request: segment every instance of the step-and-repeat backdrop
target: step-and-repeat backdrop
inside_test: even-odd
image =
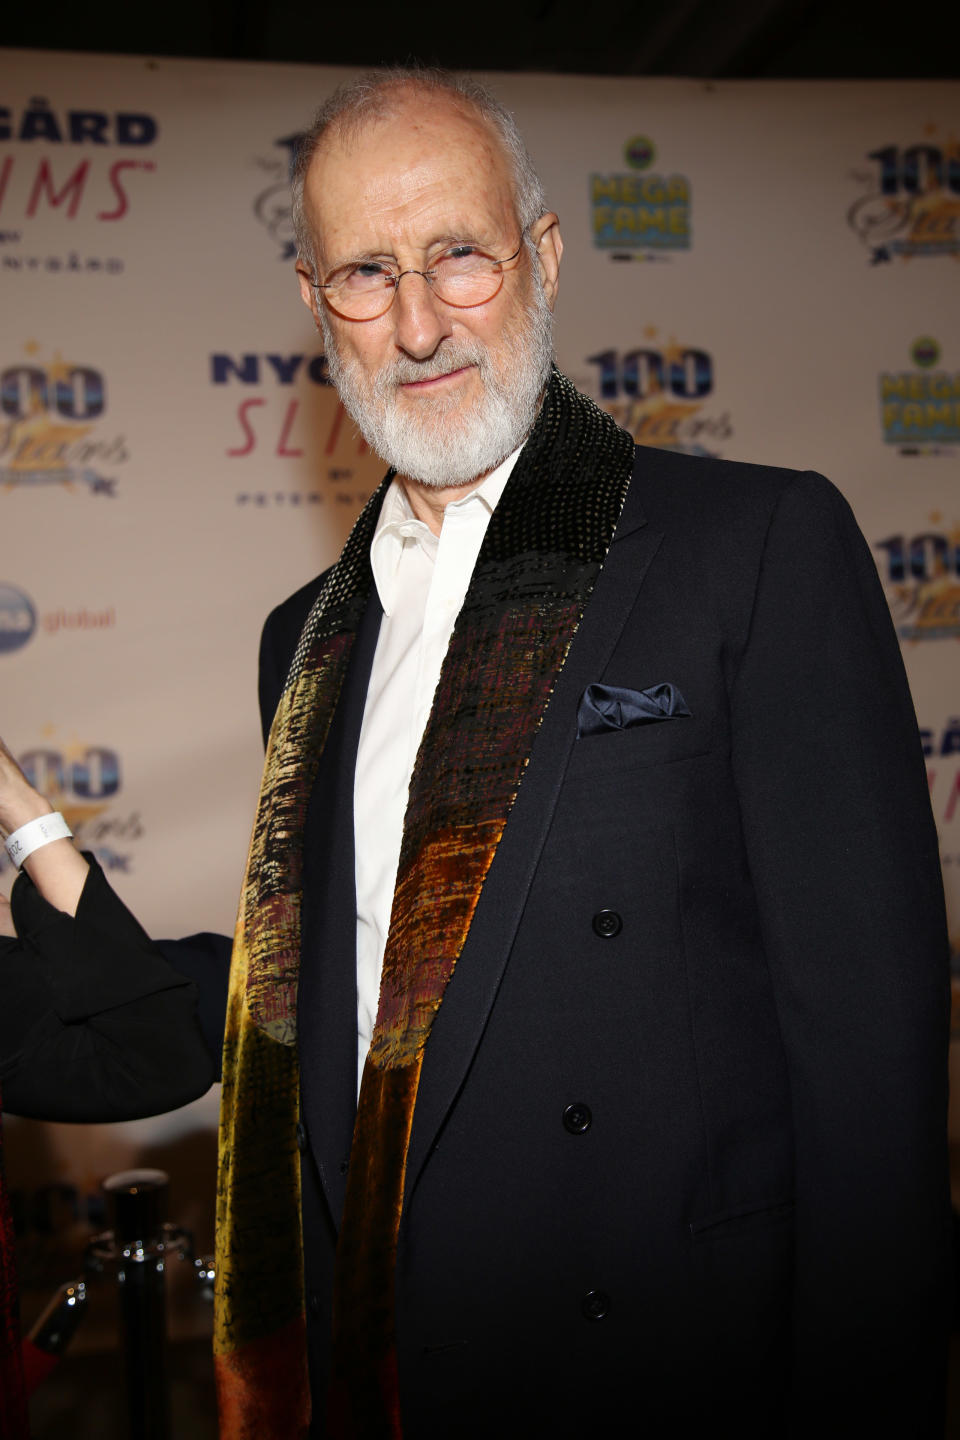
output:
[[[7,52],[0,57],[0,731],[36,782],[52,795],[151,934],[231,929],[261,763],[255,692],[257,636],[269,608],[332,561],[380,473],[329,387],[317,335],[296,291],[287,181],[293,146],[316,106],[348,72],[326,68]],[[960,931],[960,87],[946,83],[713,83],[508,75],[491,78],[525,133],[567,242],[556,328],[559,364],[643,443],[826,472],[850,499],[873,551],[899,633],[926,746],[955,943]],[[170,1117],[116,1127],[9,1126],[10,1163],[28,1283],[45,1284],[55,1238],[98,1222],[98,1178],[128,1162],[159,1159],[174,1172],[176,1210],[209,1240],[215,1095]]]

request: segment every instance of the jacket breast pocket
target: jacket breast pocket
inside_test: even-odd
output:
[[[713,747],[712,727],[691,717],[672,717],[651,723],[579,738],[573,744],[566,776],[567,781],[614,775],[626,771],[691,759],[709,753]]]
[[[733,1208],[693,1222],[689,1226],[691,1237],[695,1244],[744,1237],[756,1231],[792,1224],[795,1208],[793,1199],[784,1198],[774,1201],[757,1202]]]

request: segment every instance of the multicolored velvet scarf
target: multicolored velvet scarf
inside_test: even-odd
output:
[[[612,538],[632,472],[633,441],[555,371],[540,414],[491,521],[448,649],[411,781],[376,1024],[361,1087],[335,1275],[332,1434],[368,1437],[401,1435],[394,1333],[394,1274],[408,1144],[425,1046],[467,934],[543,715]],[[296,1019],[303,826],[308,798],[371,584],[369,550],[384,486],[362,513],[305,626],[272,730],[240,909],[225,1042],[218,1195],[216,1356],[223,1436],[232,1440],[289,1440],[306,1434],[310,1410],[305,1357],[302,1241],[299,1204]]]

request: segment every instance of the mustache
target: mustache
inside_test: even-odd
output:
[[[481,343],[465,339],[445,339],[432,355],[422,360],[407,356],[400,356],[382,368],[377,377],[377,388],[383,394],[387,394],[400,385],[438,378],[469,365],[475,365],[483,371],[487,362],[486,349]]]

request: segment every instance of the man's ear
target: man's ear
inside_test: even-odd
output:
[[[319,318],[317,312],[317,295],[313,280],[313,270],[302,258],[298,257],[295,267],[298,278],[300,293],[303,303],[310,309],[315,321],[319,326]]]
[[[558,290],[558,274],[563,248],[563,243],[559,228],[558,216],[553,212],[545,212],[530,228],[530,236],[536,248],[540,267],[540,274],[546,298],[551,311],[554,307]]]

